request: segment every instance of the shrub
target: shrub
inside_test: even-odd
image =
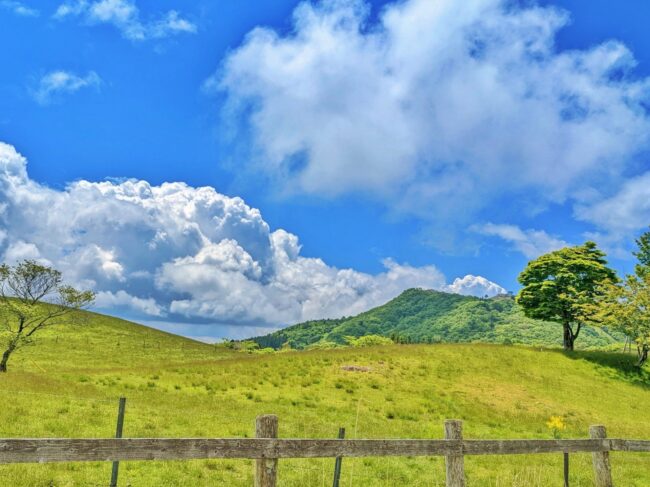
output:
[[[365,347],[383,345],[389,345],[395,343],[391,339],[383,336],[377,335],[366,335],[358,338],[350,337],[344,337],[347,343],[354,347]]]

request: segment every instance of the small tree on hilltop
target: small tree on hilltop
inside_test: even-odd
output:
[[[61,273],[53,268],[41,265],[34,261],[26,260],[14,266],[0,265],[0,337],[4,338],[5,349],[0,360],[0,372],[6,372],[9,359],[14,351],[34,341],[34,335],[44,328],[71,322],[75,312],[91,304],[96,296],[90,291],[80,291],[62,283]]]
[[[602,291],[601,285],[605,282],[617,280],[615,272],[607,266],[604,253],[591,241],[579,246],[568,247],[545,254],[534,260],[529,262],[518,278],[523,287],[518,294],[516,300],[526,315],[531,318],[557,322],[563,325],[563,345],[565,350],[572,350],[583,325],[593,322],[595,309],[590,307]]]

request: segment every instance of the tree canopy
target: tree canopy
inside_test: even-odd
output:
[[[604,253],[598,249],[594,242],[589,241],[582,245],[564,248],[543,255],[529,262],[518,278],[523,287],[518,294],[516,300],[529,318],[558,322],[563,325],[563,345],[566,350],[573,350],[575,341],[580,333],[582,326],[592,321],[588,305],[594,303],[601,290],[601,284],[608,281],[616,281],[616,274],[607,264]]]
[[[641,366],[647,361],[650,350],[650,231],[644,233],[636,242],[639,249],[633,253],[638,259],[634,274],[626,276],[622,283],[604,283],[602,295],[596,305],[596,316],[598,321],[622,332],[636,344],[638,360],[637,365]]]

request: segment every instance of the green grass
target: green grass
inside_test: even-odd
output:
[[[545,423],[551,415],[563,416],[567,426],[562,437],[586,437],[589,424],[604,423],[611,437],[650,438],[650,373],[633,369],[633,356],[613,353],[581,351],[569,356],[560,351],[497,345],[461,344],[409,345],[250,355],[196,342],[95,314],[85,327],[52,329],[32,348],[19,351],[9,364],[9,372],[0,376],[2,407],[0,437],[110,437],[114,432],[118,396],[127,396],[125,437],[253,437],[255,416],[264,413],[279,414],[281,437],[335,437],[339,426],[346,426],[348,438],[441,438],[445,418],[463,418],[466,438],[551,438]],[[120,486],[165,486],[252,485],[252,463],[243,459],[163,462],[122,462]],[[561,484],[562,455],[466,457],[467,474],[471,486],[545,486]],[[362,485],[444,486],[444,461],[437,458],[345,459],[341,486]],[[20,487],[107,485],[111,470],[109,463],[0,465],[0,485]],[[331,485],[333,459],[280,461],[280,486]],[[650,456],[617,453],[611,456],[617,486],[650,486]],[[571,455],[571,486],[593,486],[589,454]],[[344,371],[344,364],[370,367],[368,372]]]

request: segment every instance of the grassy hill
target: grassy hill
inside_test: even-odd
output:
[[[170,364],[197,359],[213,359],[216,352],[214,346],[117,318],[91,312],[83,311],[78,324],[68,326],[47,328],[35,335],[35,343],[13,354],[9,362],[9,371],[35,367],[50,367],[56,363],[55,369],[50,371],[56,374],[56,367],[76,366],[80,364],[109,368],[124,366],[134,367],[148,365],[153,357],[164,355]],[[5,336],[0,328],[0,346],[4,345]]]
[[[586,437],[589,424],[604,423],[610,436],[650,438],[650,422],[642,420],[650,402],[650,373],[635,371],[632,355],[587,351],[567,355],[558,350],[482,344],[401,345],[251,355],[200,343],[105,316],[91,314],[83,327],[50,329],[34,347],[17,352],[7,374],[0,374],[2,409],[0,437],[112,437],[119,396],[127,397],[125,437],[252,437],[256,414],[278,413],[281,437],[335,437],[339,426],[347,427],[348,437],[442,438],[442,421],[447,418],[463,418],[467,438],[551,438],[546,422],[551,415],[563,416],[567,426],[564,437]],[[239,460],[210,460],[179,462],[122,462],[120,486],[171,486],[252,485],[252,461]],[[344,459],[342,485],[385,486],[444,486],[444,461],[439,458],[394,458],[386,459]],[[561,484],[562,455],[533,456],[473,457],[465,461],[472,486],[544,486]],[[49,487],[107,485],[110,474],[109,463],[0,465],[0,485],[19,487]],[[281,486],[330,485],[333,459],[280,461]],[[613,454],[612,461],[616,485],[638,487],[650,485],[648,455]],[[590,455],[571,455],[571,486],[592,486]],[[349,365],[365,366],[365,372],[347,370]]]
[[[489,299],[484,299],[423,289],[409,289],[388,303],[353,317],[338,319],[311,321],[291,326],[268,335],[251,339],[263,347],[279,348],[286,342],[293,348],[300,349],[324,343],[344,344],[346,335],[356,337],[374,334],[392,338],[398,342],[406,343],[475,342],[510,344],[514,343],[543,346],[562,346],[562,332],[559,324],[526,318],[512,296],[499,296]],[[621,337],[609,333],[606,329],[584,328],[576,342],[577,348],[588,349],[606,347],[620,341]]]

